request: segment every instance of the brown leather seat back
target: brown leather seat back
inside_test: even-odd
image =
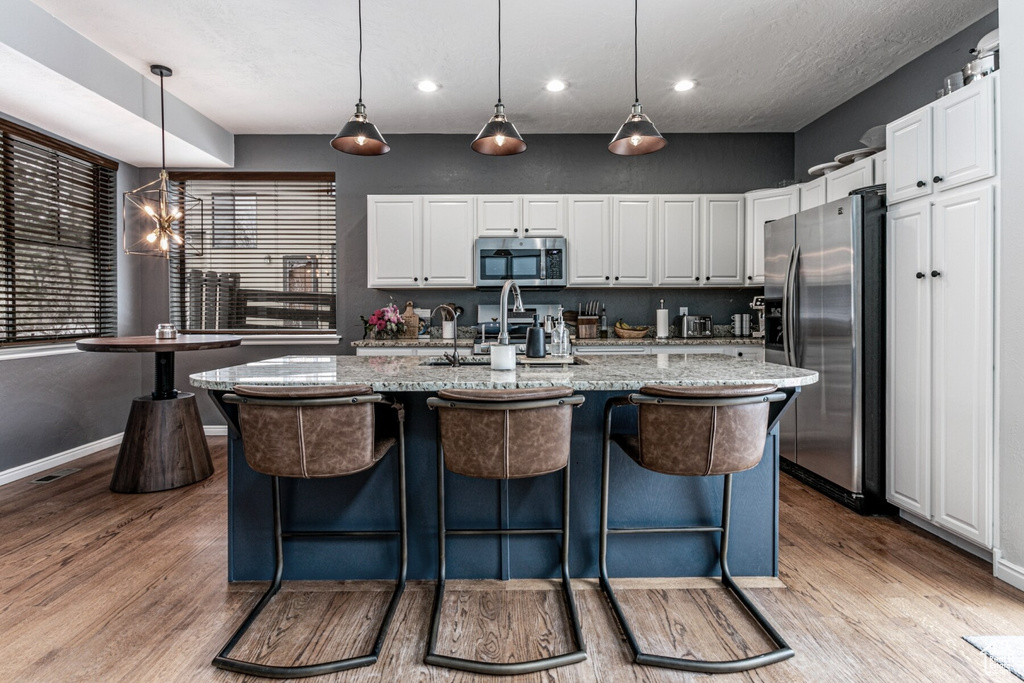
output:
[[[690,476],[716,475],[742,471],[752,468],[760,462],[765,447],[769,402],[730,406],[700,406],[639,404],[637,452],[630,454],[642,467],[667,474]],[[652,385],[641,388],[641,394],[680,399],[711,399],[766,395],[776,391],[775,385],[750,385],[730,387],[672,387]]]
[[[506,479],[531,477],[560,470],[566,466],[569,456],[573,405],[510,410],[486,410],[438,407],[439,426],[446,468],[457,473],[477,478]],[[574,392],[569,386],[531,389],[465,390],[443,390],[437,395],[442,399],[480,403],[536,400],[570,397]]]
[[[375,443],[375,404],[369,403],[320,406],[302,406],[286,405],[289,400],[315,398],[330,398],[372,394],[372,388],[365,385],[349,386],[272,387],[239,385],[233,388],[236,396],[280,400],[282,405],[239,404],[239,418],[246,459],[252,469],[268,475],[304,478],[321,478],[347,475],[372,467],[383,454]]]

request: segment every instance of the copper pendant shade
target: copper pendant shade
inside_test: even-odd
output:
[[[498,97],[494,113],[471,144],[471,148],[478,153],[494,156],[502,156],[518,154],[524,152],[528,146],[513,124],[507,119],[501,99],[501,0],[498,1]]]
[[[610,152],[619,155],[643,155],[658,151],[667,145],[667,142],[647,116],[643,114],[638,95],[638,0],[634,0],[634,81],[635,99],[630,115],[620,128],[608,146]]]
[[[366,115],[366,108],[362,100],[362,52],[363,48],[361,10],[361,0],[359,0],[358,7],[359,37],[359,98],[355,108],[355,113],[331,141],[332,147],[339,151],[350,154],[364,156],[376,156],[385,154],[390,151],[390,147],[384,139],[375,125],[370,122]]]

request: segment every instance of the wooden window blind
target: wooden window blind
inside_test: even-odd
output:
[[[334,174],[330,173],[171,173],[171,181],[183,183],[185,191],[203,201],[203,229],[190,228],[188,213],[185,217],[185,232],[193,246],[199,247],[200,255],[183,248],[172,256],[170,292],[171,319],[179,329],[191,332],[226,331],[241,333],[327,333],[336,330],[336,216]]]
[[[116,163],[0,118],[0,346],[66,341],[85,337],[114,335],[117,323],[116,260]]]

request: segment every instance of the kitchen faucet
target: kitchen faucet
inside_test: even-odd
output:
[[[513,290],[514,298],[513,313],[524,312],[519,286],[513,280],[509,279],[504,282],[500,295],[499,324],[499,333],[497,341],[499,345],[509,345],[508,322],[508,299],[509,289]]]
[[[445,352],[443,356],[450,364],[453,367],[460,367],[461,363],[457,348],[458,334],[458,326],[457,324],[458,312],[450,306],[446,304],[440,304],[431,311],[431,320],[439,309],[446,309],[452,316],[454,323],[455,332],[453,336],[453,344],[452,353]]]

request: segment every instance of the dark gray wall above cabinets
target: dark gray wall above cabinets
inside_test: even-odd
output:
[[[944,77],[961,69],[971,58],[968,50],[976,45],[985,34],[998,27],[998,12],[992,12],[879,82],[856,95],[796,133],[794,148],[794,176],[801,181],[808,180],[807,168],[832,160],[838,154],[863,147],[859,140],[866,130],[876,125],[888,123],[933,101],[937,90],[942,87]]]

